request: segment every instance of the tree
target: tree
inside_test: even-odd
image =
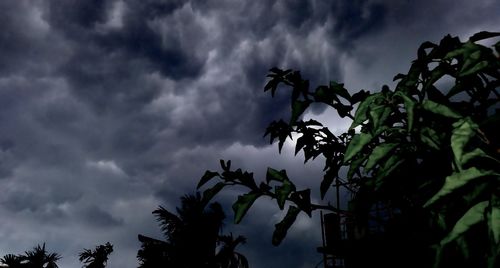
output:
[[[169,267],[238,267],[243,268],[248,267],[246,260],[243,255],[234,252],[235,247],[245,239],[239,238],[234,241],[218,234],[222,228],[225,215],[220,204],[215,202],[208,205],[201,197],[199,193],[195,195],[187,195],[181,198],[181,207],[177,209],[177,215],[160,206],[157,210],[153,211],[160,225],[166,239],[166,242],[141,235],[138,236],[142,246],[138,253],[138,258],[140,261],[140,267],[158,267],[162,266]],[[217,254],[217,244],[223,244],[221,254]],[[233,266],[221,266],[221,263],[231,264]],[[235,266],[235,258],[240,262]],[[232,243],[226,245],[226,241]]]
[[[353,215],[355,227],[366,230],[374,206],[383,205],[391,216],[388,220],[376,219],[383,232],[375,233],[366,232],[355,240],[348,250],[351,257],[350,267],[378,266],[383,267],[428,267],[433,264],[437,267],[498,267],[500,251],[500,134],[498,130],[499,114],[500,41],[494,45],[495,51],[478,43],[478,41],[499,36],[500,33],[480,32],[463,42],[456,37],[445,36],[439,44],[423,42],[407,74],[397,74],[393,80],[399,81],[394,89],[384,86],[381,91],[373,93],[363,90],[351,95],[343,84],[335,82],[310,90],[308,80],[303,79],[298,71],[271,69],[269,75],[270,79],[264,89],[274,95],[277,89],[291,88],[291,115],[288,121],[273,121],[265,131],[271,142],[277,140],[280,152],[285,141],[297,135],[295,153],[302,151],[306,162],[320,156],[325,160],[324,176],[319,185],[321,199],[325,197],[332,186],[347,185],[355,193],[346,212],[327,203],[315,204],[311,202],[310,189],[298,190],[285,171],[268,168],[265,181],[257,183],[250,172],[230,169],[230,161],[221,161],[222,172],[207,171],[198,183],[198,189],[213,179],[218,182],[204,191],[204,199],[209,200],[226,186],[243,186],[250,190],[239,197],[233,205],[235,223],[239,223],[255,200],[263,196],[274,198],[282,211],[288,203],[287,213],[281,222],[277,223],[273,236],[273,244],[279,245],[300,212],[311,216],[314,210],[328,210],[340,215],[345,214]],[[334,108],[342,118],[346,117],[352,120],[350,128],[342,135],[335,135],[321,123],[315,120],[301,120],[301,116],[313,102]]]
[[[12,254],[6,254],[0,261],[1,263],[7,267],[12,268],[19,268],[23,267],[22,260],[23,260],[21,256]]]
[[[85,263],[83,267],[90,268],[102,268],[106,267],[109,256],[113,251],[113,245],[108,242],[104,245],[95,246],[97,247],[92,250],[88,249],[84,249],[79,255],[79,261]]]
[[[244,255],[240,253],[235,251],[236,247],[240,244],[245,244],[246,240],[243,236],[239,236],[234,238],[231,232],[229,235],[223,235],[219,236],[218,241],[220,248],[216,256],[216,261],[217,267],[224,268],[248,268],[249,266],[248,261]]]
[[[4,264],[11,268],[58,268],[57,261],[61,258],[59,254],[55,253],[48,253],[45,248],[45,242],[42,246],[38,245],[31,250],[30,251],[26,251],[24,255],[7,254],[0,260],[2,264]]]

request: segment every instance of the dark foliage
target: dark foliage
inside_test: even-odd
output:
[[[212,203],[208,205],[201,197],[199,193],[195,195],[187,195],[181,198],[181,207],[177,209],[177,215],[160,206],[157,210],[153,211],[157,219],[164,234],[166,242],[141,235],[137,237],[142,244],[137,256],[140,262],[140,267],[146,268],[151,267],[174,267],[178,268],[182,267],[189,268],[193,267],[242,268],[248,267],[248,264],[244,256],[234,251],[237,245],[245,241],[240,237],[233,241],[232,236],[223,236],[219,235],[222,228],[225,216],[221,206],[217,203]],[[216,245],[220,245],[219,250]]]
[[[79,260],[84,264],[83,268],[102,268],[106,267],[109,256],[113,251],[113,245],[108,242],[104,245],[100,245],[96,247],[96,248],[92,250],[88,249],[84,249],[79,255]]]
[[[20,255],[8,254],[3,257],[0,262],[10,268],[58,268],[57,261],[61,258],[59,254],[55,253],[48,253],[45,248],[45,244],[41,245],[43,246],[38,245],[31,250],[24,253]]]
[[[310,90],[308,81],[302,78],[300,72],[275,68],[270,70],[269,81],[264,90],[274,95],[277,90],[291,88],[291,115],[289,121],[281,120],[272,122],[265,132],[272,142],[277,140],[280,152],[285,141],[296,134],[296,154],[302,150],[306,162],[320,157],[325,160],[324,177],[318,184],[321,197],[325,197],[333,185],[344,185],[354,193],[348,210],[341,210],[329,204],[312,204],[309,189],[297,189],[285,171],[268,168],[265,181],[257,183],[252,173],[230,168],[230,162],[221,161],[222,172],[207,171],[200,181],[198,188],[215,179],[219,180],[212,188],[204,190],[204,198],[209,200],[226,186],[241,185],[250,190],[239,197],[233,206],[236,223],[240,222],[255,200],[262,196],[268,196],[276,200],[279,208],[283,210],[288,203],[287,215],[276,226],[272,241],[276,246],[280,243],[299,213],[303,212],[310,216],[313,210],[328,210],[340,215],[349,215],[353,221],[351,228],[358,233],[342,246],[349,267],[428,267],[498,267],[500,248],[500,136],[498,125],[500,118],[499,96],[500,80],[500,41],[491,49],[476,42],[481,40],[496,37],[499,33],[479,32],[463,43],[457,37],[445,36],[438,45],[427,41],[421,45],[408,73],[396,75],[397,85],[393,90],[384,85],[381,91],[373,93],[362,90],[352,95],[341,83],[335,82]],[[351,127],[342,135],[335,135],[320,122],[314,120],[302,121],[301,116],[313,102],[334,108],[340,116],[352,119]],[[383,206],[390,217],[374,219],[371,212],[375,206]],[[381,231],[370,231],[370,221],[375,221]]]

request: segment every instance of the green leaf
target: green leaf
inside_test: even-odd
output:
[[[367,133],[359,133],[354,136],[350,142],[347,148],[345,153],[343,162],[345,163],[350,160],[366,146],[372,139],[373,138],[371,134]]]
[[[275,192],[278,205],[280,209],[284,209],[285,202],[290,194],[292,192],[296,190],[295,186],[290,180],[286,179],[282,184],[281,186],[276,186],[275,188]]]
[[[477,148],[472,151],[464,154],[463,154],[461,158],[460,163],[462,166],[466,164],[471,160],[478,157],[483,157],[490,158],[484,151],[479,148]]]
[[[484,69],[490,65],[490,64],[488,61],[484,60],[479,62],[478,62],[471,67],[469,68],[464,68],[460,71],[459,76],[461,77],[473,74],[478,72]]]
[[[234,203],[232,207],[235,214],[234,221],[236,224],[240,223],[242,219],[247,212],[248,210],[257,198],[260,197],[260,193],[252,192],[246,194],[238,196],[238,200]]]
[[[461,118],[461,115],[454,111],[450,108],[442,104],[437,103],[430,100],[424,100],[422,104],[423,109],[433,113],[447,117],[456,119]]]
[[[299,214],[300,210],[300,209],[294,206],[289,206],[289,208],[285,217],[280,222],[275,225],[275,230],[273,234],[272,241],[273,246],[278,246],[286,236],[288,230],[295,221],[298,214]]]
[[[208,203],[216,194],[222,190],[225,185],[225,183],[221,182],[219,182],[212,187],[208,189],[206,189],[203,193],[203,198],[202,198],[205,204],[209,204]]]
[[[401,164],[405,162],[405,159],[402,159],[400,155],[394,154],[383,164],[383,165],[377,172],[375,179],[375,186],[374,190],[376,191],[380,190],[385,183],[386,183],[388,176],[392,174],[392,172],[398,168]]]
[[[286,172],[286,170],[281,170],[279,171],[275,169],[268,167],[266,175],[266,180],[269,184],[270,181],[275,181],[282,182],[289,179],[288,178]]]
[[[198,189],[213,178],[217,176],[219,176],[219,174],[218,172],[214,172],[207,170],[200,180],[197,186],[197,190]]]
[[[500,246],[500,200],[497,196],[493,195],[492,201],[491,204],[491,208],[488,214],[488,224],[494,243],[498,246]]]
[[[361,157],[355,158],[351,161],[347,175],[347,178],[350,180],[359,169],[359,168],[363,162],[365,162],[369,156],[369,154],[366,154]]]
[[[481,48],[482,47],[478,45],[471,42],[467,42],[463,44],[463,45],[456,49],[447,53],[443,59],[450,59],[455,58],[458,56],[464,56],[464,58],[467,58],[468,56]]]
[[[446,74],[447,66],[444,64],[442,63],[432,70],[429,78],[426,82],[424,86],[424,89],[427,89],[442,77]]]
[[[365,168],[365,172],[369,172],[380,160],[387,156],[398,144],[396,143],[383,143],[374,148],[370,155],[369,156],[368,160],[364,168]]]
[[[475,134],[477,129],[478,129],[478,125],[473,122],[468,118],[465,118],[454,123],[453,126],[454,128],[452,132],[451,139],[451,147],[455,158],[457,163],[462,163],[462,157],[464,148],[469,141]]]
[[[379,97],[379,93],[366,97],[364,101],[360,103],[356,110],[353,122],[350,127],[349,129],[352,129],[359,125],[368,119],[368,109],[372,103],[375,99],[375,98]]]
[[[489,201],[484,201],[479,203],[478,203],[472,207],[458,220],[453,228],[449,234],[445,238],[441,240],[440,245],[443,246],[456,239],[470,229],[474,225],[479,223],[484,220],[484,216],[485,210],[489,205]]]
[[[308,107],[310,105],[311,101],[305,101],[295,100],[292,104],[292,114],[290,119],[290,123],[293,123],[297,121],[298,119]]]
[[[438,200],[448,195],[472,181],[478,178],[495,174],[494,172],[490,171],[486,171],[480,170],[475,167],[471,167],[471,168],[463,170],[460,172],[455,172],[451,175],[446,177],[444,185],[442,187],[431,199],[427,201],[424,207],[427,207],[434,203]]]
[[[389,106],[382,104],[383,105],[378,105],[370,109],[369,113],[372,125],[373,125],[373,131],[376,132],[379,128],[386,120],[389,116],[391,114],[392,110]]]
[[[410,131],[411,131],[413,127],[414,117],[414,113],[416,101],[402,92],[403,91],[399,91],[394,94],[394,95],[402,98],[406,109],[407,115],[407,130]]]
[[[432,148],[437,150],[441,150],[441,138],[437,132],[433,129],[428,127],[424,127],[420,129],[420,140],[427,145]]]

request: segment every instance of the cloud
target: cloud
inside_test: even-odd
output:
[[[100,171],[109,173],[120,176],[126,175],[124,171],[119,167],[116,164],[113,160],[100,160],[98,161],[90,161],[86,164],[90,167],[96,169]]]
[[[206,169],[218,170],[218,159],[233,159],[233,165],[255,172],[256,178],[263,178],[266,166],[286,169],[300,187],[315,187],[321,179],[322,162],[318,161],[304,165],[301,156],[293,157],[293,144],[286,144],[282,155],[261,136],[271,120],[289,117],[289,93],[284,89],[273,98],[262,92],[268,69],[274,66],[299,69],[313,86],[335,80],[345,83],[347,88],[377,90],[397,73],[406,72],[419,44],[427,39],[436,42],[445,34],[450,33],[464,38],[479,30],[494,30],[500,22],[495,12],[499,7],[497,1],[392,1],[370,0],[348,1],[232,1],[228,0],[190,1],[181,0],[33,1],[20,0],[0,2],[0,187],[3,192],[0,202],[0,252],[18,253],[46,240],[48,247],[64,255],[60,266],[77,267],[76,257],[79,250],[109,241],[116,245],[109,267],[134,267],[138,233],[161,236],[151,213],[159,204],[174,210],[179,196],[193,191],[197,181]],[[241,227],[228,224],[227,229],[248,236],[248,244],[240,249],[249,255],[253,267],[274,267],[286,260],[288,267],[314,266],[320,257],[314,250],[320,244],[317,219],[301,218],[281,247],[273,248],[270,243],[272,229],[281,214],[264,199],[253,208]],[[337,132],[349,125],[327,110],[315,109],[308,117],[318,116]],[[240,191],[234,188],[221,195],[220,200],[228,207]]]

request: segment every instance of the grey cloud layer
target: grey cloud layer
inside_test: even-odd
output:
[[[262,173],[266,166],[289,168],[302,186],[315,185],[321,167],[318,162],[302,169],[300,160],[289,155],[278,157],[276,148],[267,146],[262,134],[269,121],[289,115],[286,91],[273,99],[262,93],[267,70],[274,66],[300,69],[313,85],[331,80],[344,80],[349,87],[378,87],[396,73],[405,71],[419,43],[428,39],[436,41],[445,33],[459,34],[464,37],[478,30],[497,30],[499,4],[494,1],[392,1],[370,0],[342,1],[233,1],[127,0],[51,1],[22,0],[0,2],[0,185],[3,193],[0,199],[0,253],[21,252],[39,242],[47,241],[49,247],[63,253],[62,267],[76,267],[76,251],[110,240],[116,248],[109,267],[134,267],[138,233],[160,235],[150,212],[160,203],[174,209],[180,195],[193,190],[197,179],[205,169],[217,169],[218,158],[234,159],[235,164]],[[250,237],[245,250],[258,267],[276,267],[281,259],[289,267],[310,267],[320,258],[313,250],[319,244],[316,220],[303,222],[296,228],[282,248],[272,249],[269,243],[273,222],[259,219],[278,219],[279,213],[265,202],[252,212],[256,217],[239,227],[227,227]],[[229,200],[237,193],[231,192],[220,200]]]

